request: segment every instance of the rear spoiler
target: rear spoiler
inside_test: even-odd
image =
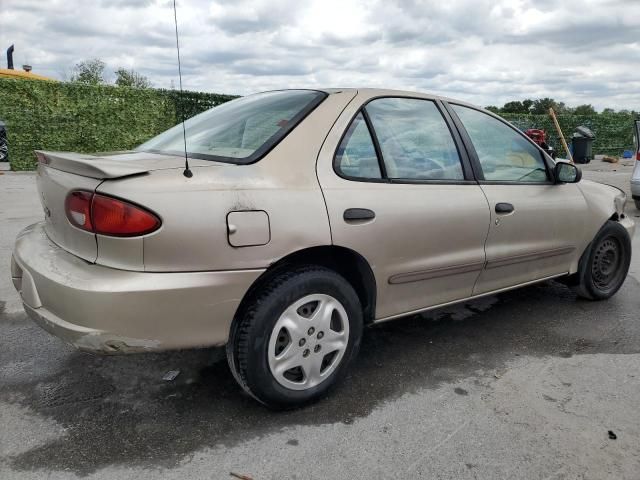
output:
[[[39,163],[44,164],[54,169],[87,177],[98,179],[110,179],[117,178],[145,173],[150,170],[148,167],[137,162],[128,162],[120,160],[110,159],[108,154],[104,156],[96,155],[92,155],[69,152],[52,152],[36,150],[35,153]]]

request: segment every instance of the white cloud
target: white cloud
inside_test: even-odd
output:
[[[640,108],[640,81],[635,73],[640,58],[640,3],[633,0],[584,0],[578,4],[559,0],[458,0],[438,1],[416,0],[240,0],[230,1],[178,0],[185,89],[244,94],[261,90],[292,87],[377,86],[435,92],[484,105],[531,97],[551,96],[568,104],[591,103],[597,107]],[[156,86],[165,87],[177,82],[172,4],[171,0],[100,0],[92,3],[80,0],[0,0],[0,49],[16,43],[15,64],[30,63],[38,73],[60,78],[79,61],[93,56],[103,59],[111,71],[120,66],[134,68],[149,77]]]

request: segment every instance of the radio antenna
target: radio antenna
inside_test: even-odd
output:
[[[183,95],[180,54],[179,41],[178,28],[177,15],[176,0],[173,0],[175,31],[179,79],[179,93],[180,91],[179,102],[181,119],[183,134],[185,164],[185,168],[183,175],[188,178],[192,178],[193,174],[189,167],[187,148],[185,123],[183,103],[184,102]]]

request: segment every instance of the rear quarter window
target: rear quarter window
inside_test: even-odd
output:
[[[360,112],[354,119],[348,129],[336,153],[335,163],[338,170],[342,175],[352,178],[369,179],[378,179],[382,178],[379,162],[369,130],[362,114]]]

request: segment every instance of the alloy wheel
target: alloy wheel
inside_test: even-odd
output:
[[[278,383],[286,388],[294,390],[305,390],[315,387],[330,377],[340,363],[348,346],[349,334],[348,316],[342,304],[332,296],[323,294],[312,294],[304,297],[290,305],[280,316],[271,333],[268,348],[268,361],[271,372]]]

